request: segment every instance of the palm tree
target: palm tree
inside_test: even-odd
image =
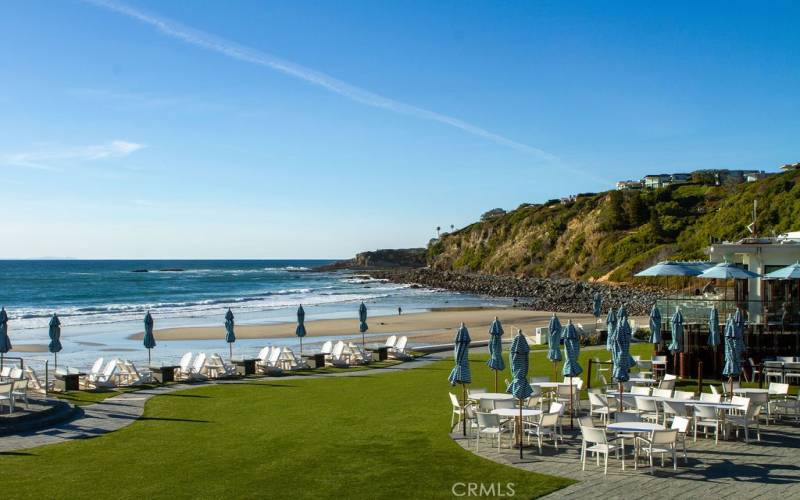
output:
[[[438,226],[436,228],[437,233],[437,237],[441,236],[440,235],[441,228],[442,227]]]

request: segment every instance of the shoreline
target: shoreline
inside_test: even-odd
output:
[[[475,341],[488,337],[488,328],[496,315],[503,324],[506,339],[510,339],[519,327],[525,334],[532,335],[536,327],[547,326],[553,312],[514,308],[478,307],[472,308],[436,309],[426,312],[370,317],[367,321],[370,329],[366,332],[372,342],[382,342],[391,334],[406,335],[412,343],[450,343],[463,320]],[[349,319],[332,319],[306,320],[305,325],[308,333],[303,342],[314,343],[316,338],[359,335],[357,318]],[[225,334],[224,326],[209,327],[179,327],[154,330],[155,340],[164,342],[221,339]],[[296,323],[288,323],[237,326],[235,331],[237,339],[260,339],[295,338]],[[594,329],[595,318],[588,314],[559,314],[559,318],[565,326],[570,318],[575,323],[582,323],[588,332]],[[140,332],[127,337],[132,340],[141,340],[144,334]]]

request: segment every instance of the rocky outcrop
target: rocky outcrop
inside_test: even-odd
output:
[[[358,270],[389,269],[403,268],[404,269],[412,269],[426,266],[426,249],[422,248],[411,248],[409,249],[382,249],[364,252],[357,254],[355,258],[337,262],[315,268],[314,271],[327,271],[343,269]]]
[[[665,292],[657,288],[630,285],[618,286],[601,283],[590,283],[565,279],[519,278],[508,276],[495,276],[479,274],[470,274],[424,268],[411,270],[387,270],[370,272],[371,277],[385,279],[395,282],[415,284],[422,286],[493,296],[516,298],[518,306],[539,310],[572,313],[591,313],[594,294],[599,292],[603,299],[603,314],[611,307],[617,308],[624,304],[630,315],[647,315],[656,299]]]

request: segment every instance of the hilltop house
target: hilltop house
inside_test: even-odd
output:
[[[792,164],[786,164],[780,167],[780,169],[786,172],[790,171],[799,170],[800,170],[800,162]]]
[[[642,181],[626,180],[624,181],[618,181],[616,184],[616,190],[627,190],[642,189],[644,186]]]
[[[644,187],[650,189],[655,189],[667,186],[670,184],[671,176],[668,174],[656,174],[652,175],[646,175],[642,180]]]

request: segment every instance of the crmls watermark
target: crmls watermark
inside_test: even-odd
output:
[[[493,483],[457,482],[452,485],[451,490],[452,494],[456,497],[511,497],[515,496],[515,483]]]

